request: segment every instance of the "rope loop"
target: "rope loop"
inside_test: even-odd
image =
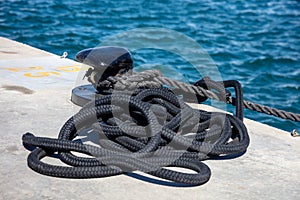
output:
[[[111,94],[94,100],[87,104],[64,124],[57,139],[37,137],[30,133],[23,134],[23,146],[36,148],[28,155],[28,166],[35,171],[45,175],[69,178],[91,178],[111,176],[131,172],[138,170],[178,184],[199,185],[206,183],[209,179],[211,174],[210,168],[201,161],[218,157],[243,155],[249,144],[249,138],[246,127],[241,120],[236,117],[224,113],[210,112],[192,109],[168,88],[152,88],[150,89],[138,89],[134,91],[115,91]],[[53,165],[40,161],[44,157],[58,153],[60,161],[70,166]],[[94,134],[98,135],[99,140],[95,145],[85,144],[79,141],[77,137],[89,137]],[[164,167],[176,167],[190,169],[193,173],[180,172]],[[88,157],[75,155],[74,152],[88,155]]]

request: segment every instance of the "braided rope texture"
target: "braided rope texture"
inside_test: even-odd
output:
[[[241,120],[234,116],[223,113],[202,111],[193,109],[186,104],[167,88],[152,88],[150,89],[124,90],[120,91],[116,90],[111,94],[94,100],[86,105],[66,122],[61,129],[58,138],[37,137],[30,133],[24,134],[22,139],[25,147],[34,149],[29,155],[27,161],[30,168],[39,173],[50,176],[70,178],[95,178],[111,176],[137,171],[141,171],[177,184],[198,185],[206,183],[211,175],[210,168],[201,161],[208,159],[220,158],[242,155],[246,151],[249,144],[249,138],[246,127]],[[79,141],[78,136],[87,136],[95,133],[100,137],[97,144],[86,144]],[[59,160],[70,166],[54,165],[43,162],[42,158],[53,155],[58,154]],[[171,169],[167,167],[176,167],[188,169],[194,171],[189,173]],[[82,153],[79,155],[73,152]]]
[[[135,73],[135,74],[122,77],[110,77],[110,80],[106,80],[106,86],[113,87],[113,85],[117,83],[119,88],[130,88],[130,86],[137,87],[139,84],[145,88],[158,87],[162,85],[167,85],[172,88],[187,94],[196,95],[201,98],[205,100],[207,98],[227,102],[225,103],[231,104],[235,106],[235,98],[233,97],[224,99],[224,96],[218,95],[209,89],[194,85],[182,82],[162,76],[158,70],[149,70],[139,73]],[[270,115],[284,119],[292,120],[293,121],[300,122],[300,114],[289,112],[266,106],[246,100],[243,100],[243,107],[258,112]],[[104,87],[103,83],[100,83],[98,88],[101,89]],[[214,81],[210,80],[211,84]]]
[[[286,111],[273,108],[259,104],[244,100],[244,107],[248,109],[263,113],[284,119],[288,119],[293,121],[300,122],[300,114],[296,114],[291,112],[288,112]]]

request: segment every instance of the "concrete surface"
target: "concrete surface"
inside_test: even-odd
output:
[[[26,161],[29,152],[22,147],[21,136],[28,131],[40,136],[56,137],[60,128],[67,119],[79,109],[70,102],[70,91],[78,81],[76,81],[78,71],[56,71],[61,74],[42,73],[39,75],[49,75],[36,78],[23,75],[30,72],[41,72],[56,69],[61,66],[48,66],[42,69],[25,66],[26,70],[8,70],[7,68],[24,67],[14,65],[25,58],[30,65],[30,60],[42,57],[50,57],[60,62],[58,57],[43,51],[21,44],[0,37],[0,115],[1,141],[0,152],[1,156],[0,169],[0,199],[123,199],[221,199],[299,199],[300,193],[300,138],[292,138],[289,133],[251,120],[245,120],[251,139],[251,143],[246,154],[241,157],[230,160],[212,160],[204,162],[211,168],[212,176],[209,182],[204,185],[196,187],[172,187],[151,183],[125,175],[95,179],[83,179],[75,180],[49,177],[38,174],[28,168]],[[36,87],[35,82],[47,82],[41,87]],[[74,66],[74,61],[65,59],[69,66]],[[205,105],[200,108],[211,109]],[[73,82],[69,81],[73,77]]]

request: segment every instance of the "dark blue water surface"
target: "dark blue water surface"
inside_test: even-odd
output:
[[[217,65],[223,79],[235,79],[241,82],[243,86],[245,99],[292,112],[300,113],[300,2],[295,0],[274,0],[222,1],[204,0],[200,1],[192,0],[187,1],[179,0],[111,1],[101,1],[87,0],[83,1],[67,0],[62,1],[54,0],[7,0],[0,2],[0,35],[60,55],[66,50],[69,54],[69,58],[73,59],[75,54],[82,49],[99,45],[106,38],[135,28],[156,27],[170,29],[190,37],[202,46],[209,54]],[[134,52],[134,57],[137,70],[165,66],[164,74],[180,79],[183,75],[185,80],[192,81],[199,79],[190,63],[174,54],[160,50],[149,49]],[[246,111],[246,117],[289,131],[296,129],[300,130],[300,124],[251,111]],[[153,35],[163,41],[167,41],[171,36]],[[179,40],[177,44],[173,42],[169,45],[176,45],[180,49],[186,48]]]

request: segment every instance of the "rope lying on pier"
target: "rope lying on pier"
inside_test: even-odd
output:
[[[271,108],[243,100],[243,95],[240,83],[234,80],[222,81],[214,81],[206,76],[192,85],[163,77],[158,70],[150,70],[139,73],[131,73],[133,68],[133,61],[128,50],[118,47],[100,47],[81,51],[76,56],[77,60],[91,66],[85,75],[97,91],[92,93],[82,105],[91,99],[81,110],[67,121],[61,129],[58,138],[37,137],[30,133],[24,134],[22,139],[24,146],[32,150],[28,157],[28,166],[35,171],[45,175],[69,178],[89,178],[104,177],[139,171],[176,183],[191,185],[201,185],[209,180],[211,173],[210,168],[201,161],[208,159],[221,158],[232,158],[244,154],[249,144],[249,137],[243,121],[245,107],[249,109],[300,122],[300,115]],[[222,101],[236,106],[235,115],[192,109],[184,101],[198,103],[204,101],[208,98]],[[57,156],[67,166],[47,164],[41,160],[48,156]],[[90,137],[95,134],[100,138],[94,145],[83,143],[80,137]],[[169,167],[192,169],[193,173],[178,171]],[[234,98],[228,88],[234,88],[235,96]]]
[[[72,178],[86,178],[105,177],[129,172],[140,171],[177,183],[195,185],[199,185],[208,181],[210,177],[210,169],[200,161],[216,157],[240,155],[245,152],[249,144],[249,137],[245,126],[242,121],[243,117],[241,110],[238,117],[223,113],[205,111],[193,109],[186,104],[170,90],[165,88],[137,89],[141,87],[133,87],[134,90],[114,88],[113,93],[97,98],[86,105],[63,125],[57,139],[37,137],[30,133],[23,134],[23,143],[26,147],[35,148],[28,157],[28,164],[30,168],[39,173],[50,176]],[[97,133],[100,137],[98,146],[80,143],[76,136],[88,136],[91,131]],[[51,156],[58,152],[59,159],[68,166],[58,166],[45,163],[40,160],[47,156]],[[165,167],[178,167],[193,170],[194,173],[179,172]],[[78,156],[73,153],[78,152],[89,156]],[[241,102],[242,98],[236,101]]]

